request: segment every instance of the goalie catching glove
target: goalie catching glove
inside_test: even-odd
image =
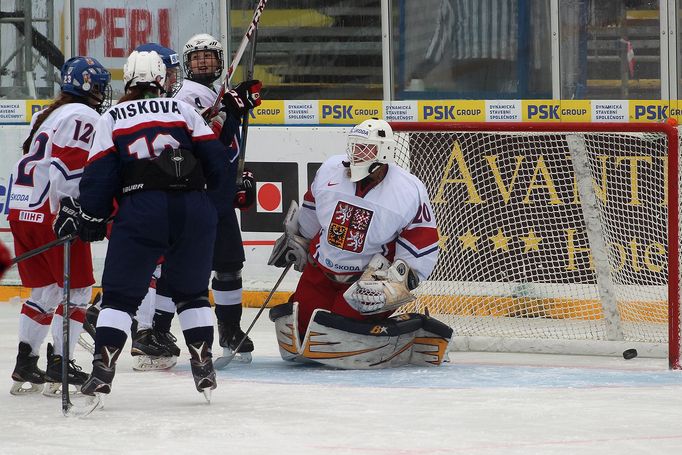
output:
[[[298,206],[296,201],[292,201],[284,221],[285,233],[276,241],[267,264],[277,267],[283,268],[292,262],[296,271],[302,272],[308,261],[308,248],[311,241],[298,234]]]
[[[391,311],[415,300],[415,297],[409,292],[417,287],[419,280],[416,274],[403,260],[399,259],[392,264],[380,254],[376,254],[372,259],[358,281],[345,291],[344,297],[351,307],[364,315],[369,315]]]

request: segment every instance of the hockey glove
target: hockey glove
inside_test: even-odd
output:
[[[80,205],[78,199],[71,197],[65,197],[60,200],[60,205],[59,210],[53,222],[53,230],[57,237],[60,238],[74,234],[78,232],[80,224]]]
[[[303,272],[304,269],[308,262],[308,246],[311,241],[299,235],[286,233],[276,240],[272,253],[268,261],[268,265],[273,265],[276,267],[283,268],[293,262],[295,271]]]
[[[256,196],[255,181],[253,174],[250,170],[244,169],[242,176],[242,182],[237,189],[234,201],[234,207],[244,211],[249,209],[255,201]]]
[[[226,120],[226,116],[225,112],[220,111],[217,115],[210,119],[209,125],[212,130],[216,135],[216,136],[220,137],[221,132],[225,121]]]
[[[12,264],[12,258],[9,250],[4,243],[0,242],[0,280],[5,272]]]
[[[79,236],[83,241],[90,242],[103,240],[106,236],[107,232],[107,218],[102,218],[93,216],[81,211],[81,220],[80,227],[78,231]]]
[[[252,109],[261,104],[260,92],[262,87],[262,82],[258,80],[249,80],[241,83],[232,89],[225,92],[222,103],[230,113],[239,118],[245,115]]]

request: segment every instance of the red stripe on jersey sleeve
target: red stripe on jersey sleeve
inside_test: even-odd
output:
[[[89,151],[76,147],[71,147],[67,146],[63,147],[57,146],[53,143],[52,150],[52,157],[60,160],[69,170],[74,171],[83,168],[88,160]]]
[[[438,233],[436,227],[415,227],[417,228],[407,229],[401,232],[400,236],[418,249],[421,250],[427,247],[438,243],[439,239]]]
[[[100,152],[99,152],[91,157],[87,160],[87,164],[89,164],[108,155],[109,154],[114,153],[116,150],[115,146],[113,146],[109,148]]]
[[[315,199],[310,189],[305,193],[304,197],[304,201],[315,203]]]
[[[212,140],[217,139],[217,137],[215,133],[211,133],[213,134],[209,134],[200,136],[192,137],[192,140],[197,142],[204,141]]]

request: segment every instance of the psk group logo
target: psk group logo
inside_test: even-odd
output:
[[[246,162],[245,167],[253,172],[256,183],[256,200],[253,206],[247,210],[241,212],[241,226],[243,231],[252,232],[283,232],[282,222],[291,200],[298,200],[298,164],[294,162]]]
[[[357,101],[349,102],[341,101],[321,100],[319,103],[319,115],[321,124],[357,124],[367,119],[381,117],[383,113],[383,106],[381,101]]]
[[[665,102],[658,100],[652,100],[648,101],[640,100],[630,101],[630,120],[636,122],[651,122],[649,121],[660,122],[665,121],[669,115],[669,106],[667,101]]]
[[[522,112],[524,121],[536,121],[551,122],[560,120],[560,101],[542,100],[524,100],[522,104],[523,107]]]
[[[437,101],[419,101],[420,120],[424,121],[445,122],[480,122],[485,121],[485,101],[481,100],[466,100],[454,101],[441,100]]]

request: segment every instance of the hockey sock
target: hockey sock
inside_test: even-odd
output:
[[[147,293],[138,308],[135,318],[137,321],[137,330],[143,330],[151,328],[153,324],[155,311],[156,290],[150,287]]]
[[[242,313],[242,287],[241,270],[230,272],[216,272],[212,282],[213,294],[216,306],[215,310],[217,320],[226,324],[239,324]]]
[[[215,311],[217,320],[225,324],[239,324],[241,320],[242,312],[241,301],[239,304],[230,305],[226,305],[216,304]]]
[[[111,308],[103,308],[98,317],[95,344],[95,353],[100,353],[103,346],[110,346],[122,349],[129,335],[132,319],[130,315],[123,311]]]
[[[73,353],[79,337],[83,329],[83,323],[85,319],[85,308],[81,307],[71,307],[71,311],[69,323],[69,359],[73,358]],[[51,330],[54,343],[54,347],[56,355],[62,355],[63,350],[63,305],[60,304],[56,309],[52,323]]]
[[[188,346],[193,343],[205,341],[212,345],[214,336],[213,317],[211,313],[210,304],[206,295],[202,295],[194,298],[176,300],[179,322],[182,329],[185,341]]]
[[[40,355],[40,348],[46,336],[53,318],[53,310],[46,311],[39,305],[29,300],[27,300],[22,306],[19,322],[19,341],[26,343],[31,346],[31,353],[34,355]]]
[[[170,297],[165,295],[160,295],[157,291],[155,303],[156,307],[153,319],[153,325],[156,330],[163,332],[170,331],[171,325],[175,312],[175,305]]]

